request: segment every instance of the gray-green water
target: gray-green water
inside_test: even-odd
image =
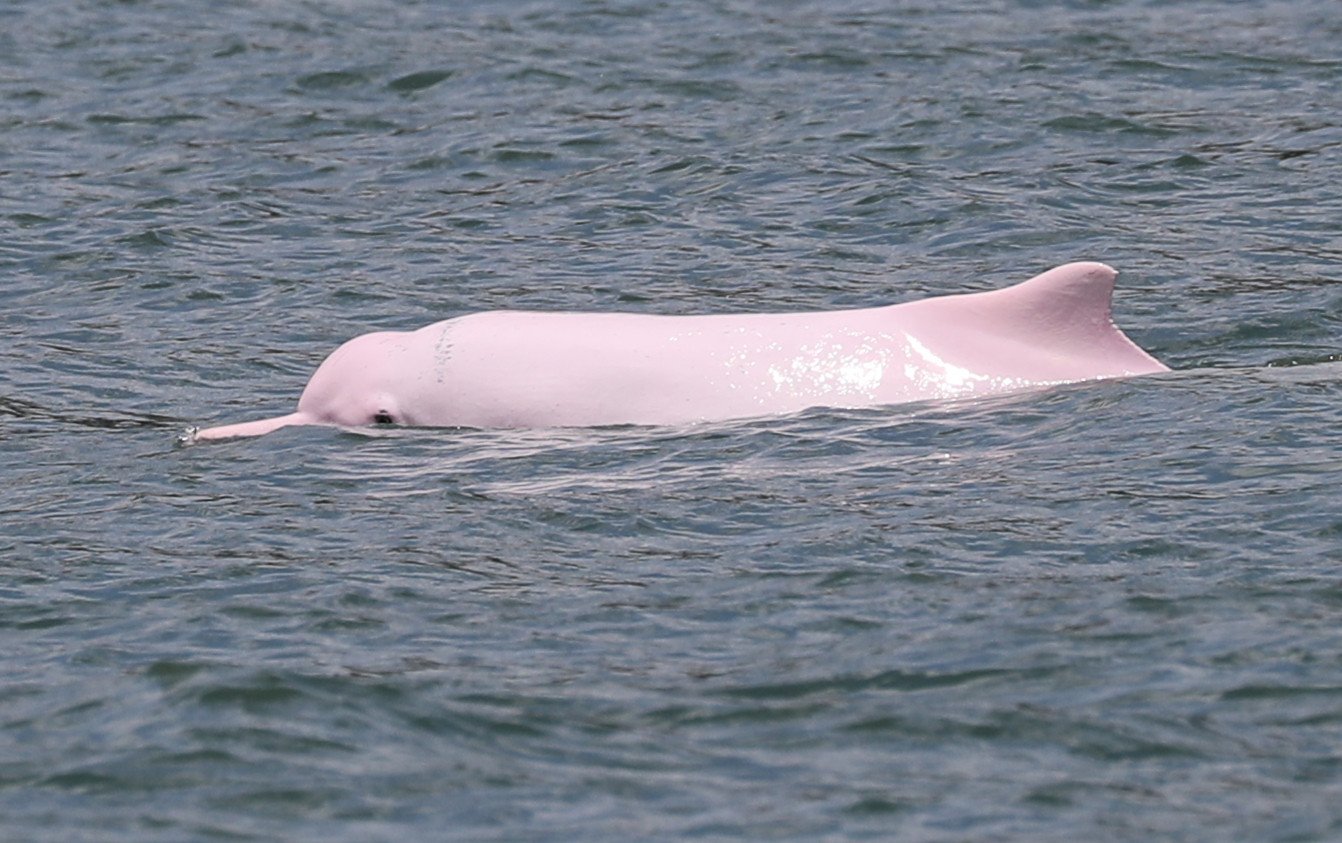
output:
[[[1335,840],[1342,834],[1342,198],[1342,8],[1334,2],[520,2],[10,2],[0,5],[0,776],[0,836],[8,840],[1133,840]],[[403,430],[378,438],[309,427],[211,447],[174,445],[186,426],[287,412],[319,359],[346,337],[495,307],[704,312],[869,305],[1001,286],[1073,259],[1102,259],[1121,269],[1117,321],[1177,372],[977,403],[837,411],[691,428],[542,432]]]

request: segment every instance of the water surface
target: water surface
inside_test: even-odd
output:
[[[517,3],[19,2],[0,10],[0,588],[0,809],[5,838],[32,840],[1078,840],[1332,840],[1342,834],[1342,451],[1342,292],[1341,13],[1333,2]],[[999,287],[1077,258],[1119,267],[1118,323],[1176,372],[970,403],[833,411],[693,427],[521,432],[403,430],[377,437],[309,427],[204,448],[174,444],[185,427],[287,412],[321,357],[349,336],[498,307],[689,313],[863,306]]]

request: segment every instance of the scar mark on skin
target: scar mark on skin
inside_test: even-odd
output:
[[[444,383],[444,369],[450,361],[454,350],[453,333],[454,324],[450,322],[445,324],[434,347],[435,380],[439,383]]]

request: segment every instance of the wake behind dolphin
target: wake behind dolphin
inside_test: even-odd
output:
[[[1072,382],[1146,374],[1169,370],[1126,337],[1112,322],[1111,301],[1116,271],[1102,263],[1082,262],[1063,265],[1014,286],[995,291],[946,296],[884,307],[820,312],[672,316],[613,313],[484,312],[445,320],[411,332],[378,332],[356,337],[335,350],[317,369],[290,415],[199,430],[194,438],[210,440],[264,434],[288,425],[317,424],[353,427],[387,424],[442,427],[511,428],[631,424],[664,425],[782,414],[820,406],[848,408],[1000,394]]]

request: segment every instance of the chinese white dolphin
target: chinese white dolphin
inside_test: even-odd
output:
[[[198,430],[194,438],[208,440],[263,434],[289,425],[318,424],[354,427],[382,424],[483,428],[677,424],[789,413],[812,407],[864,407],[936,399],[956,399],[1040,388],[1048,385],[1168,371],[1129,339],[1111,321],[1111,299],[1116,271],[1101,263],[1082,262],[1063,265],[1006,289],[940,297],[876,308],[813,312],[674,316],[619,313],[480,312],[438,322],[413,331],[368,333],[344,343],[320,365],[300,397],[295,412],[278,417]]]

